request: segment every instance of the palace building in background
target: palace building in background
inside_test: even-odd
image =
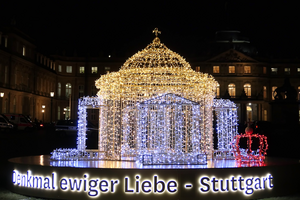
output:
[[[0,113],[18,113],[30,116],[32,120],[36,119],[40,121],[48,122],[63,119],[77,119],[78,98],[85,96],[95,96],[97,92],[95,81],[103,74],[118,71],[126,59],[113,57],[105,57],[46,55],[39,53],[32,39],[24,33],[14,27],[5,27],[0,29]],[[217,98],[228,98],[234,101],[238,107],[239,123],[249,120],[254,121],[275,121],[272,112],[274,103],[276,99],[277,88],[282,87],[287,79],[296,92],[295,102],[298,103],[300,99],[300,59],[290,60],[262,58],[257,57],[256,49],[250,45],[249,39],[240,36],[239,31],[218,31],[216,35],[216,39],[209,50],[209,54],[195,56],[186,59],[191,65],[194,70],[211,74],[219,84],[216,89]],[[88,119],[98,125],[99,115],[98,110],[90,109],[88,113]],[[299,121],[299,109],[297,105],[297,121]],[[287,98],[284,93],[282,99]]]

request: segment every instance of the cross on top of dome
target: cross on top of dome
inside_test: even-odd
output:
[[[153,34],[154,32],[157,38],[158,34],[161,34],[161,31],[158,31],[158,28],[156,28],[153,30]]]

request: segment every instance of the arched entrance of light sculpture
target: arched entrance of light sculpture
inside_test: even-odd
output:
[[[215,126],[217,141],[217,149],[214,150],[214,158],[219,159],[234,159],[233,144],[235,136],[238,134],[237,129],[237,108],[235,103],[227,99],[214,99],[214,106],[213,106],[216,117],[216,128]]]
[[[142,102],[137,105],[137,110],[138,114],[137,121],[137,134],[136,147],[139,160],[144,164],[206,164],[206,155],[201,152],[201,127],[204,125],[201,114],[203,110],[200,104],[178,96],[174,94],[166,94]]]
[[[83,97],[79,99],[78,106],[78,129],[77,146],[77,150],[82,151],[87,151],[86,146],[86,142],[87,138],[86,135],[88,121],[87,120],[87,109],[99,109],[99,115],[105,116],[107,112],[105,111],[107,110],[105,105],[101,105],[101,103],[98,97]],[[101,142],[103,143],[100,138],[99,132],[103,129],[101,125],[101,122],[99,117],[99,121],[98,142],[98,149],[94,149],[90,151],[93,152],[97,152],[97,156],[102,157],[104,156],[105,152],[101,152]],[[99,155],[102,154],[102,156]]]

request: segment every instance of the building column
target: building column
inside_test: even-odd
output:
[[[262,104],[258,104],[258,121],[262,121],[263,117]]]

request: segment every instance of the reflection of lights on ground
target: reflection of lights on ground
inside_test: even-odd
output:
[[[63,167],[86,168],[100,168],[123,169],[193,169],[216,168],[229,168],[246,167],[250,167],[265,166],[264,162],[239,162],[235,160],[217,159],[219,160],[207,160],[207,165],[144,165],[140,163],[136,162],[124,161],[110,161],[106,160],[90,161],[82,161],[78,160],[76,161],[51,161],[49,162],[50,166],[59,167]]]
[[[40,155],[40,160],[39,164],[43,166],[44,164],[44,155]]]

